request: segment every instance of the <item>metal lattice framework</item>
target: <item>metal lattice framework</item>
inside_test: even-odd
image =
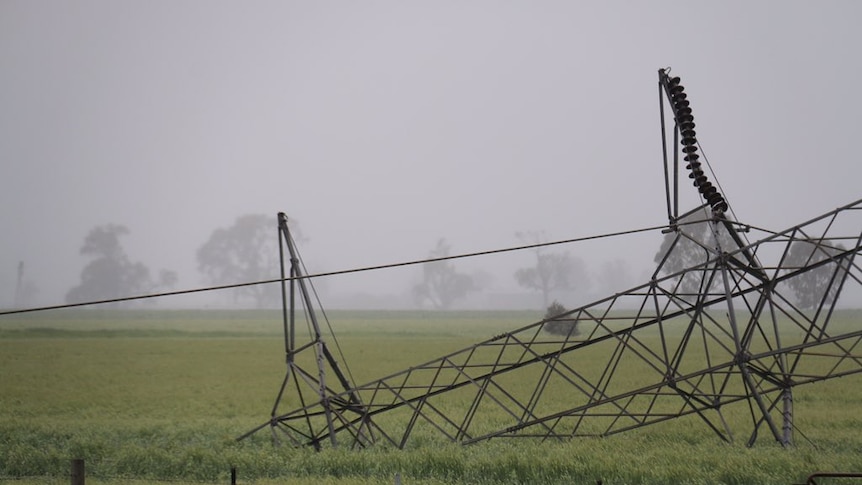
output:
[[[363,385],[353,385],[344,377],[321,337],[316,320],[312,317],[313,337],[299,346],[293,333],[294,285],[298,285],[307,313],[311,306],[284,216],[280,214],[280,232],[291,254],[290,292],[285,285],[285,340],[288,371],[269,420],[240,438],[269,427],[275,437],[297,445],[347,444],[361,447],[380,441],[402,448],[419,432],[439,433],[454,442],[466,444],[498,437],[572,438],[582,436],[607,436],[686,416],[691,416],[729,442],[742,427],[751,446],[763,431],[786,447],[793,442],[793,387],[862,372],[862,322],[833,319],[841,294],[862,289],[862,270],[855,259],[862,249],[862,199],[783,231],[773,232],[734,222],[728,215],[728,205],[701,170],[690,107],[678,80],[662,69],[659,73],[660,96],[668,95],[673,112],[674,140],[679,143],[693,182],[704,202],[701,207],[680,216],[677,210],[677,154],[665,159],[669,224],[656,271],[647,283],[580,308],[529,325]],[[578,330],[563,336],[549,334],[544,327],[562,320]],[[744,408],[746,420],[728,419],[725,409]],[[282,403],[292,408],[281,412]]]

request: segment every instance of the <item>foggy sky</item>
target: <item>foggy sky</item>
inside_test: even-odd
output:
[[[131,230],[122,241],[131,260],[179,272],[178,290],[205,284],[196,270],[195,252],[216,227],[227,227],[242,214],[272,214],[282,211],[298,220],[308,241],[300,248],[311,273],[424,258],[442,236],[457,254],[518,245],[517,231],[543,231],[553,241],[666,224],[658,108],[657,69],[669,66],[683,79],[697,123],[698,139],[736,216],[744,222],[780,230],[862,197],[856,142],[862,113],[859,1],[742,1],[729,2],[637,1],[438,1],[428,2],[150,1],[146,2],[1,0],[0,17],[0,307],[11,305],[19,260],[40,291],[37,304],[59,304],[87,261],[77,253],[92,226],[118,222]],[[628,240],[564,247],[596,271],[603,261],[621,258],[631,264],[634,285],[649,268],[662,236],[658,233]],[[400,292],[421,270],[414,268],[326,280],[329,291]],[[530,261],[527,253],[458,262],[465,272],[480,268],[494,274],[496,291],[515,289],[512,271]],[[689,208],[696,204],[696,190],[683,190]]]

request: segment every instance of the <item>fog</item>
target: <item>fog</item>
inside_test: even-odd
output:
[[[854,1],[731,1],[727,2],[637,1],[301,2],[154,1],[150,2],[3,0],[0,9],[0,307],[12,306],[20,261],[37,291],[29,305],[60,305],[88,262],[78,251],[91,227],[111,223],[126,225],[130,232],[120,240],[130,260],[178,272],[177,290],[207,286],[194,257],[213,232],[246,214],[271,214],[275,234],[278,211],[298,221],[305,239],[300,247],[308,272],[317,273],[420,260],[444,237],[455,255],[518,246],[517,231],[542,231],[548,240],[565,240],[666,224],[656,70],[669,66],[685,85],[698,126],[698,139],[737,218],[778,231],[860,198],[861,165],[854,144],[860,130],[862,64],[856,51],[862,43],[862,4]],[[363,307],[397,306],[421,276],[421,265],[321,278],[316,283],[326,304]],[[557,247],[584,261],[590,275],[601,275],[607,263],[626,268],[616,284],[643,282],[663,235],[655,232]],[[513,304],[527,292],[514,281],[513,271],[531,263],[531,251],[455,260],[459,271],[486,274],[487,290],[464,305],[482,308]],[[228,297],[221,292],[163,298],[157,306],[218,305]],[[597,277],[577,294],[586,301],[615,285]],[[685,186],[683,205],[696,205],[696,189]]]

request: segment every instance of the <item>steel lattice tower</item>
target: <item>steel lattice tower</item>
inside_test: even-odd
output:
[[[345,444],[361,447],[380,441],[402,448],[419,429],[436,431],[452,441],[467,444],[498,437],[528,437],[564,439],[582,436],[606,436],[686,416],[693,416],[723,439],[732,442],[741,427],[751,446],[762,432],[786,447],[793,442],[793,387],[862,372],[862,322],[832,322],[842,292],[862,288],[862,270],[855,259],[862,249],[862,199],[777,233],[736,222],[730,216],[728,203],[703,172],[689,100],[679,81],[663,69],[658,72],[669,225],[655,272],[647,283],[552,318],[542,320],[366,384],[354,385],[344,377],[321,337],[314,317],[312,341],[298,345],[293,334],[294,287],[299,287],[307,313],[311,308],[284,216],[279,215],[279,230],[291,254],[290,292],[284,285],[287,374],[269,420],[240,438],[269,427],[274,436],[297,445]],[[680,156],[703,202],[697,209],[679,214],[678,190]],[[564,336],[549,334],[542,327],[557,320],[571,323],[579,330]],[[730,422],[724,411],[732,406],[748,409],[745,423]],[[669,151],[665,129],[665,98],[672,114],[673,148]],[[637,368],[641,380],[633,381],[627,371]],[[280,411],[290,394],[289,411]]]

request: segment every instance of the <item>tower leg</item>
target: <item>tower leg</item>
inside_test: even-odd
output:
[[[783,429],[782,444],[785,448],[793,445],[793,408],[792,387],[788,386],[782,391],[783,411],[782,409],[783,419]]]

